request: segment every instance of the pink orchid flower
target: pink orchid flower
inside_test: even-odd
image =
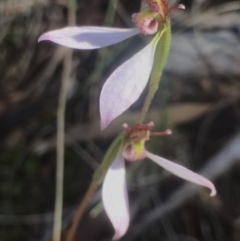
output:
[[[185,7],[182,5],[177,5],[169,8],[165,0],[145,0],[150,8],[133,15],[132,19],[137,28],[124,29],[104,27],[68,27],[61,29],[47,32],[40,36],[39,41],[48,40],[67,47],[78,49],[98,49],[118,43],[140,33],[147,35],[155,34],[161,30],[163,25],[167,18],[168,13],[174,9]],[[125,111],[137,100],[147,84],[152,68],[154,60],[154,55],[157,41],[151,41],[148,45],[125,62],[112,73],[103,86],[100,97],[101,128],[104,129],[108,126],[110,122]]]
[[[147,151],[144,146],[146,141],[148,141],[150,136],[161,136],[171,134],[171,130],[167,130],[164,132],[149,132],[153,127],[153,122],[146,125],[138,124],[130,129],[125,123],[124,127],[127,133],[127,142],[118,154],[109,169],[103,182],[102,193],[103,204],[107,214],[115,230],[114,240],[121,238],[126,232],[128,228],[130,220],[128,199],[126,181],[125,175],[126,175],[124,159],[128,161],[136,161],[144,159],[146,157],[150,159],[160,166],[172,173],[186,180],[206,187],[211,190],[210,196],[216,196],[216,190],[213,183],[202,176],[182,166]]]

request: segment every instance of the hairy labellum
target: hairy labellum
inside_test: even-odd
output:
[[[136,13],[132,15],[132,20],[133,22],[139,29],[144,35],[150,35],[155,34],[158,30],[158,22],[155,17],[156,17],[156,14],[150,11],[151,10],[147,10],[139,13]]]

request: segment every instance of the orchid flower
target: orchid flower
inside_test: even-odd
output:
[[[180,165],[149,152],[145,148],[145,142],[148,141],[150,136],[161,136],[171,134],[170,129],[163,132],[149,132],[154,127],[152,122],[146,125],[138,124],[131,128],[124,124],[124,127],[126,131],[126,142],[120,151],[119,151],[106,174],[103,184],[102,193],[103,204],[107,214],[115,230],[114,240],[121,238],[126,232],[128,228],[130,220],[128,200],[126,181],[125,175],[126,175],[124,159],[132,162],[141,160],[147,157],[157,164],[173,174],[186,180],[206,187],[211,190],[210,196],[216,196],[216,190],[212,182],[200,175]]]
[[[147,35],[156,35],[149,44],[140,51],[134,55],[114,71],[106,81],[102,89],[100,96],[100,105],[101,127],[103,129],[107,127],[111,121],[128,109],[139,97],[146,86],[152,70],[154,62],[159,61],[159,58],[163,58],[162,62],[165,63],[167,57],[170,44],[165,44],[165,54],[162,49],[164,48],[160,47],[160,52],[155,54],[155,51],[164,31],[166,30],[166,25],[170,30],[170,22],[167,14],[174,9],[184,8],[184,6],[180,4],[169,8],[165,0],[146,0],[149,8],[139,13],[133,14],[132,19],[137,28],[122,29],[118,28],[85,26],[87,27],[68,27],[61,29],[47,32],[40,36],[39,41],[48,40],[64,46],[76,49],[96,49],[101,48],[118,43],[140,33]],[[164,64],[160,63],[159,68],[163,68]]]

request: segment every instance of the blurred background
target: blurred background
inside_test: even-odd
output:
[[[171,12],[173,34],[170,54],[162,78],[159,90],[154,99],[146,121],[155,121],[155,132],[170,128],[174,131],[171,136],[153,138],[147,144],[148,150],[181,164],[209,178],[215,183],[218,193],[216,197],[210,198],[208,190],[191,185],[165,171],[148,160],[127,164],[128,185],[132,220],[129,231],[122,240],[129,241],[240,241],[240,65],[240,2],[223,0],[185,0],[186,11]],[[65,49],[50,42],[37,43],[38,36],[47,31],[68,25],[67,16],[68,12],[66,0],[0,0],[0,241],[51,241],[55,188],[56,158],[56,115],[60,85],[64,66]],[[113,70],[145,45],[147,40],[144,36],[139,35],[121,43],[101,50],[84,51],[74,50],[70,76],[67,88],[66,130],[63,225],[63,240],[77,208],[90,182],[94,170],[98,166],[111,142],[121,130],[122,123],[134,124],[140,112],[147,90],[142,94],[140,99],[125,113],[114,121],[106,130],[100,132],[99,106],[99,94],[104,82]],[[141,0],[76,0],[77,25],[89,25],[123,27],[132,27],[131,15],[140,10]],[[87,241],[102,240],[110,240],[113,234],[113,230],[102,208],[100,188],[94,195],[80,225],[75,240]]]

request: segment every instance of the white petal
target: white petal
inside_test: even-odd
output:
[[[152,68],[154,59],[154,55],[156,46],[156,41],[153,41],[140,51],[137,53],[115,70],[105,83],[102,89],[100,97],[100,104],[101,126],[102,129],[106,128],[111,121],[121,114],[126,110],[137,100],[144,89],[148,81]]]
[[[146,152],[146,156],[165,169],[174,174],[184,179],[197,184],[207,187],[211,190],[211,192],[210,196],[214,196],[216,195],[216,191],[215,187],[212,182],[200,175],[182,166],[163,158],[159,156],[153,154],[149,152]]]
[[[104,180],[102,190],[102,194],[103,204],[107,214],[115,230],[115,234],[113,238],[114,240],[118,239],[123,236],[126,232],[128,228],[130,219],[129,214],[128,198],[127,191],[125,173],[125,165],[123,157],[120,152],[111,165],[108,171]]]
[[[102,48],[120,42],[137,34],[140,32],[137,28],[133,28],[123,29],[119,28],[97,27],[90,26],[88,27],[68,27],[60,29],[47,32],[40,36],[38,40],[39,42],[45,40],[49,40],[55,43],[68,47],[78,49],[93,49]]]

